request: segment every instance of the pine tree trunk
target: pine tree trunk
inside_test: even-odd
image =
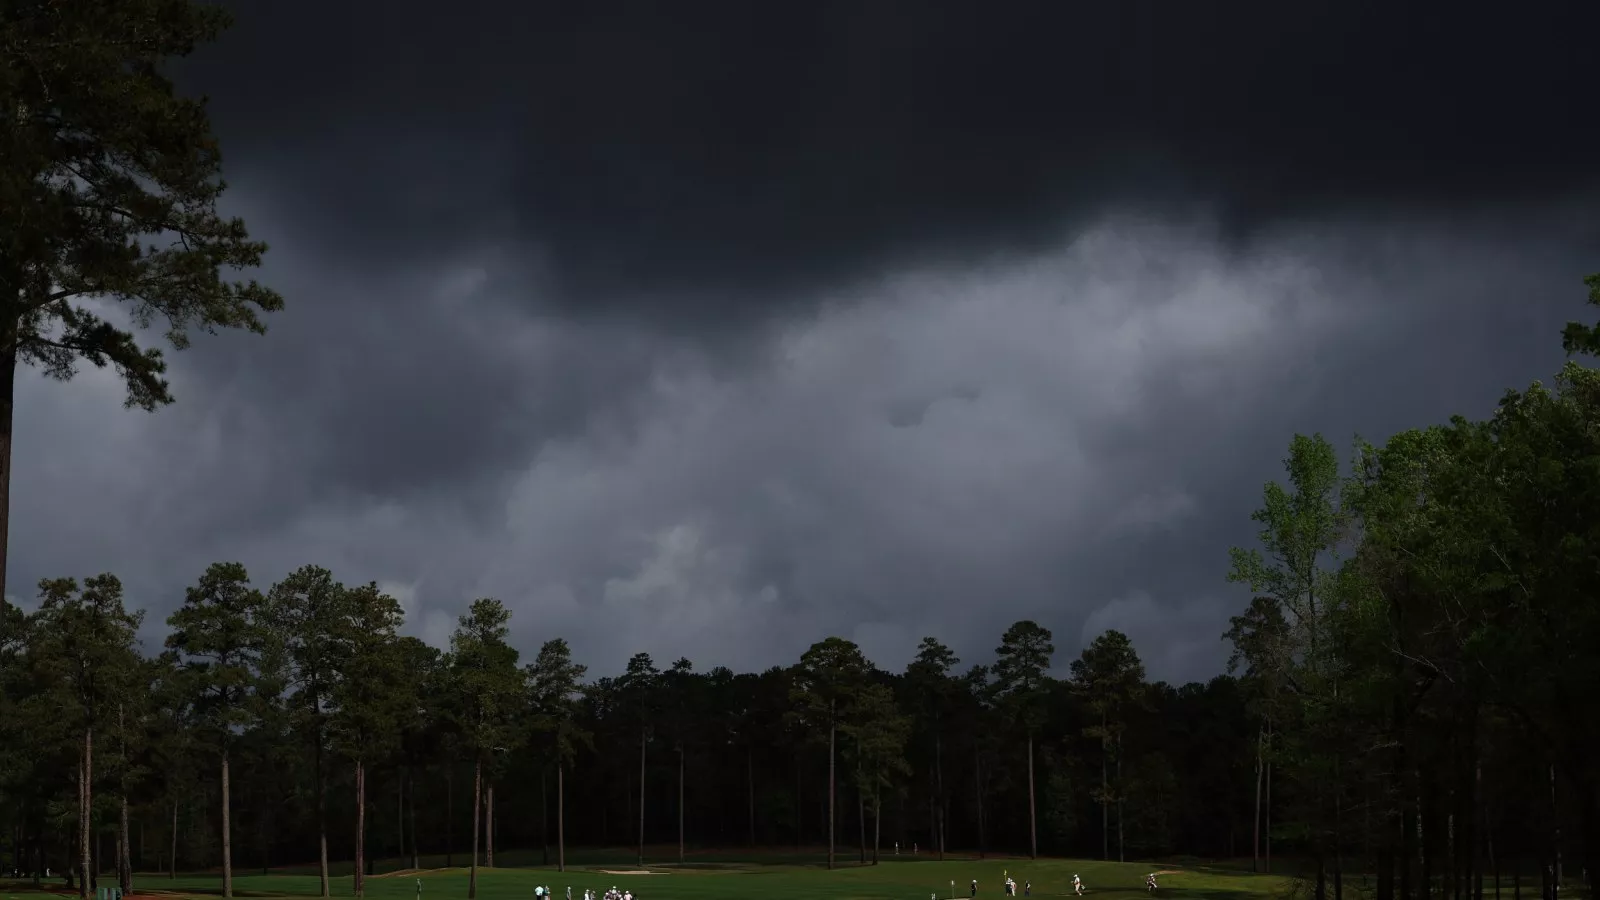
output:
[[[485,794],[484,825],[485,865],[489,868],[494,868],[494,783],[492,776],[486,780]]]
[[[945,795],[942,779],[942,729],[939,716],[935,714],[935,801],[938,807],[936,840],[939,860],[944,861],[946,850],[946,812],[944,799]]]
[[[324,759],[324,742],[319,719],[316,729],[315,767],[317,816],[318,822],[320,896],[326,898],[331,896],[331,888],[328,855],[326,797],[327,792]],[[316,702],[315,712],[320,716],[320,701]]]
[[[1334,826],[1332,838],[1333,842],[1333,880],[1335,900],[1343,900],[1342,887],[1342,853],[1344,837],[1343,826],[1343,797],[1342,764],[1340,755],[1335,750],[1334,763]],[[1337,687],[1334,694],[1337,698]]]
[[[986,858],[987,845],[986,840],[986,826],[984,810],[984,785],[982,769],[981,746],[974,740],[976,796],[976,805],[979,847],[979,859]]]
[[[638,864],[642,867],[645,861],[645,793],[647,766],[647,746],[648,734],[647,729],[641,727],[640,736],[640,757],[638,805]]]
[[[168,860],[168,874],[169,880],[176,879],[176,858],[178,843],[178,804],[175,799],[172,805],[172,821],[170,837],[171,847],[171,853]]]
[[[1267,719],[1266,742],[1267,755],[1266,764],[1265,794],[1263,804],[1263,872],[1270,874],[1272,870],[1271,863],[1271,853],[1272,839],[1271,835],[1272,811],[1271,794],[1272,786],[1272,770],[1273,730],[1271,717]]]
[[[132,884],[132,869],[128,793],[126,773],[128,768],[128,759],[125,722],[123,705],[118,703],[118,726],[122,764],[119,780],[119,808],[120,806],[117,864],[119,889],[125,894],[130,893]],[[4,609],[0,609],[1,617]],[[4,588],[0,588],[1,595]]]
[[[1260,872],[1261,856],[1262,792],[1264,770],[1263,761],[1263,743],[1264,725],[1258,728],[1258,739],[1256,747],[1255,770],[1255,788],[1252,853],[1252,872]]]
[[[795,816],[794,823],[795,843],[797,851],[803,846],[803,820],[801,811],[803,807],[803,798],[802,794],[803,782],[803,761],[801,751],[797,748],[795,752],[795,781],[794,810]]]
[[[447,811],[445,827],[446,847],[446,868],[453,868],[453,775],[454,767],[453,763],[446,762],[445,773],[447,785]]]
[[[564,813],[564,763],[558,762],[557,771],[558,778],[557,805],[557,867],[559,872],[565,872]]]
[[[1100,804],[1102,808],[1102,859],[1109,862],[1109,847],[1110,833],[1109,806],[1111,797],[1109,787],[1110,740],[1106,714],[1102,713],[1101,735],[1102,745],[1102,775]]]
[[[540,836],[542,855],[542,865],[549,866],[548,795],[548,774],[546,770],[541,770],[541,807]]]
[[[828,751],[829,757],[829,779],[827,808],[828,812],[828,840],[827,867],[830,871],[835,868],[835,747],[836,727],[832,720],[832,705],[830,702],[830,722]]]
[[[1118,788],[1116,792],[1117,820],[1118,827],[1117,831],[1119,854],[1119,862],[1125,862],[1124,823],[1124,805],[1121,768],[1122,764],[1122,754],[1121,737],[1120,731],[1116,743],[1116,755],[1115,776],[1118,783]]]
[[[874,824],[873,847],[873,855],[872,860],[874,867],[880,863],[882,814],[881,799],[881,786],[875,786],[874,792],[873,817]]]
[[[1037,859],[1036,799],[1033,748],[1033,735],[1030,729],[1027,738],[1027,747],[1030,835],[1030,859]]]
[[[405,795],[406,783],[409,772],[408,768],[396,774],[396,810],[397,814],[396,823],[397,836],[396,853],[397,867],[402,867],[399,862],[405,859],[407,846],[406,839],[406,799]],[[411,868],[417,868],[413,864]]]
[[[678,771],[678,860],[681,866],[685,860],[685,753],[683,747],[680,742],[678,749],[679,762]]]
[[[93,725],[86,725],[84,730],[80,764],[79,861],[82,876],[79,881],[79,894],[81,898],[88,898],[90,889],[90,882],[93,875],[93,864],[91,850],[92,823],[93,737]]]
[[[418,834],[416,824],[415,786],[414,775],[414,770],[407,768],[407,795],[409,806],[408,810],[410,825],[411,868],[415,870],[420,868],[418,841]]]
[[[866,862],[866,853],[867,847],[865,829],[866,816],[865,811],[865,796],[858,779],[857,786],[858,812],[858,835],[859,851],[858,864],[864,866]]]
[[[119,867],[120,871],[119,886],[124,894],[132,893],[132,859],[128,800],[125,791],[120,799],[120,825],[121,841]]]
[[[753,762],[753,744],[747,743],[747,787],[748,809],[748,845],[753,848],[756,842],[755,789]]]
[[[220,783],[221,789],[221,840],[223,871],[223,898],[233,897],[233,878],[231,852],[231,794],[230,761],[229,748],[224,740],[221,752]]]
[[[468,891],[469,900],[476,898],[480,832],[482,821],[482,763],[480,759],[475,761],[474,776],[472,841]]]
[[[1399,883],[1397,888],[1398,900],[1412,900],[1412,861],[1416,854],[1417,811],[1408,777],[1409,769],[1405,767],[1404,758],[1400,756],[1395,778],[1398,790],[1401,795],[1401,832],[1399,846],[1399,857],[1396,874]],[[1403,734],[1399,739],[1403,745]]]
[[[366,822],[366,769],[363,760],[358,758],[355,765],[356,825],[353,882],[353,892],[355,897],[364,897],[366,866],[365,832]]]

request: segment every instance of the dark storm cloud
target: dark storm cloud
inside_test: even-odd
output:
[[[1026,615],[1055,630],[1061,663],[1104,627],[1132,634],[1155,678],[1209,677],[1227,655],[1217,638],[1243,597],[1222,581],[1228,546],[1251,538],[1249,515],[1293,431],[1323,431],[1336,441],[1488,410],[1501,389],[1550,373],[1600,244],[1595,208],[1592,13],[1574,3],[1519,17],[1469,4],[1068,4],[826,3],[325,4],[239,1],[235,31],[183,70],[184,83],[211,94],[234,188],[228,200],[274,248],[263,276],[290,300],[267,337],[209,337],[173,360],[179,404],[154,416],[118,411],[118,386],[99,371],[63,386],[25,377],[19,395],[12,594],[41,576],[114,569],[159,620],[209,561],[241,558],[263,583],[312,561],[351,581],[378,580],[406,603],[410,629],[440,644],[472,596],[505,598],[523,651],[559,634],[601,675],[636,651],[751,668],[787,661],[829,632],[857,639],[880,664],[901,666],[924,633],[944,637],[971,663],[986,660],[1006,623]]]
[[[1594,175],[1592,98],[1600,67],[1589,43],[1600,17],[1593,4],[1544,4],[1513,15],[1499,3],[1104,3],[806,2],[391,3],[383,5],[238,0],[238,28],[194,68],[192,80],[218,96],[218,117],[238,166],[340,235],[333,254],[443,253],[498,226],[547,258],[564,300],[585,310],[625,308],[672,319],[759,318],[764,305],[876,267],[891,255],[923,260],[1038,244],[1102,206],[1204,199],[1238,230],[1320,209],[1466,205],[1562,188]]]

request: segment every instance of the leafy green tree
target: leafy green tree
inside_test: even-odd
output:
[[[1254,813],[1252,831],[1252,871],[1271,871],[1271,751],[1274,722],[1281,719],[1293,660],[1289,629],[1279,602],[1275,598],[1257,596],[1244,614],[1230,618],[1230,628],[1223,637],[1234,646],[1228,665],[1230,675],[1242,669],[1251,704],[1258,719],[1255,755]]]
[[[290,694],[292,719],[298,731],[307,738],[312,748],[315,806],[318,833],[320,897],[330,896],[330,885],[327,842],[327,765],[329,708],[339,684],[343,662],[338,634],[343,620],[346,589],[324,568],[306,565],[272,586],[268,593],[268,614],[275,646],[268,646],[267,656],[285,668],[280,676]]]
[[[1343,604],[1350,596],[1339,554],[1352,529],[1347,507],[1339,495],[1343,483],[1336,451],[1322,435],[1295,435],[1284,463],[1290,486],[1269,482],[1263,490],[1263,505],[1251,517],[1263,526],[1258,535],[1259,549],[1232,548],[1229,581],[1247,584],[1256,595],[1270,598],[1279,605],[1287,626],[1282,681],[1293,694],[1301,727],[1296,735],[1275,735],[1274,757],[1289,751],[1283,737],[1294,739],[1296,765],[1304,783],[1311,786],[1311,824],[1320,880],[1330,824],[1337,824],[1343,756],[1338,706],[1346,700],[1339,691],[1344,669],[1343,650],[1335,632],[1347,610]],[[1327,808],[1331,800],[1334,807],[1331,817]]]
[[[409,853],[412,869],[420,869],[420,855],[417,830],[415,773],[441,756],[445,725],[438,687],[442,674],[442,653],[416,637],[402,636],[397,639],[394,649],[400,678],[395,705],[398,719],[397,738],[407,800],[406,823],[410,835]]]
[[[219,764],[220,784],[223,897],[233,897],[232,829],[230,755],[237,731],[252,724],[261,681],[261,664],[268,640],[265,604],[262,594],[251,586],[245,567],[238,563],[214,563],[186,593],[183,605],[167,619],[171,630],[165,646],[175,652],[194,698],[192,706],[197,735],[216,755]]]
[[[47,669],[57,715],[75,724],[78,734],[78,896],[87,898],[95,868],[92,863],[94,752],[97,724],[115,713],[116,706],[138,688],[137,631],[142,621],[143,612],[129,612],[124,608],[121,582],[108,573],[86,578],[81,589],[73,578],[49,579],[40,582],[39,660]]]
[[[881,843],[882,819],[882,791],[884,787],[894,788],[897,778],[907,776],[912,772],[904,754],[912,726],[910,718],[901,713],[896,704],[893,690],[886,684],[868,682],[856,696],[847,720],[841,728],[850,744],[859,805],[864,808],[866,796],[871,798],[873,821],[872,864],[878,864]],[[865,841],[864,822],[860,831]]]
[[[813,737],[820,731],[826,731],[829,763],[828,790],[828,869],[835,868],[836,837],[835,833],[837,788],[836,771],[836,737],[858,693],[864,686],[871,667],[856,644],[843,638],[829,637],[811,646],[801,657],[791,695],[796,715]]]
[[[652,738],[657,712],[660,674],[648,653],[638,653],[630,658],[619,685],[623,706],[639,736],[638,827],[638,864],[643,866],[645,855],[645,814],[647,747]]]
[[[165,64],[214,39],[228,21],[225,11],[210,3],[151,0],[111,3],[64,3],[18,0],[0,10],[0,209],[12,211],[0,219],[0,598],[4,593],[15,371],[18,363],[39,366],[51,377],[69,380],[82,362],[116,368],[127,388],[127,403],[150,411],[172,401],[161,351],[141,347],[132,330],[106,314],[104,301],[121,301],[135,329],[160,323],[174,349],[187,347],[191,332],[238,328],[264,333],[260,313],[281,310],[282,298],[255,282],[229,281],[221,273],[257,267],[267,247],[250,239],[243,221],[219,215],[220,154],[201,100],[176,96]]]
[[[920,643],[916,655],[907,668],[905,677],[923,719],[932,737],[934,750],[933,773],[937,853],[940,860],[945,859],[947,803],[943,777],[943,723],[958,690],[952,671],[959,661],[951,649],[933,637],[924,637]]]
[[[1568,355],[1577,355],[1600,356],[1600,324],[1592,326],[1577,322],[1570,322],[1563,331],[1563,348]],[[1588,305],[1600,307],[1600,272],[1586,277],[1583,281],[1588,288]]]
[[[475,600],[451,637],[450,658],[457,726],[474,764],[473,839],[468,898],[476,897],[481,824],[485,821],[483,781],[485,764],[490,754],[509,743],[516,729],[513,717],[521,700],[523,684],[517,666],[518,652],[506,642],[511,612],[494,597]]]
[[[1133,846],[1143,859],[1168,855],[1173,850],[1173,834],[1178,812],[1180,788],[1171,760],[1163,753],[1151,752],[1139,755],[1129,762],[1126,785],[1122,790],[1134,810],[1128,824],[1133,836]]]
[[[728,734],[728,746],[742,748],[745,758],[745,785],[747,820],[747,847],[756,847],[756,793],[755,760],[756,750],[766,736],[766,723],[761,706],[762,684],[760,676],[754,673],[735,673],[725,667],[718,667],[711,672],[714,689],[714,708],[721,711]]]
[[[330,730],[335,745],[354,765],[356,817],[354,895],[364,897],[366,870],[366,779],[369,762],[395,749],[407,696],[397,633],[404,620],[399,602],[371,583],[344,591],[335,633],[342,672],[331,694]]]
[[[984,801],[989,791],[989,772],[985,765],[987,745],[995,712],[993,698],[993,683],[990,666],[974,665],[960,678],[961,720],[964,731],[970,735],[973,760],[975,815],[980,858],[985,858],[988,848]]]
[[[1123,794],[1121,787],[1122,740],[1127,726],[1126,715],[1140,700],[1145,678],[1144,668],[1129,638],[1120,631],[1108,630],[1094,639],[1070,666],[1074,686],[1086,702],[1097,722],[1084,730],[1086,735],[1099,741],[1101,748],[1101,786],[1097,796],[1102,812],[1102,857],[1109,860],[1110,823],[1109,814],[1112,804],[1117,805],[1119,861],[1125,861],[1123,826]],[[1116,769],[1116,787],[1112,785],[1111,768],[1114,762]]]
[[[199,699],[178,652],[168,649],[150,662],[149,685],[151,736],[149,750],[151,765],[160,780],[159,804],[163,812],[162,819],[169,824],[169,851],[165,856],[168,878],[176,878],[178,816],[180,807],[186,798],[194,794],[202,754],[196,734],[199,721],[196,706]]]
[[[699,680],[695,674],[690,659],[679,657],[667,671],[662,673],[660,681],[667,714],[669,719],[673,749],[678,757],[678,796],[677,811],[678,861],[681,866],[685,860],[685,759],[688,740],[696,722]]]
[[[1051,632],[1034,622],[1025,620],[1014,623],[1003,635],[993,672],[995,697],[1014,722],[1020,726],[1026,737],[1030,843],[1030,858],[1037,858],[1037,818],[1034,767],[1034,741],[1037,730],[1044,720],[1046,712],[1043,705],[1048,685],[1048,670],[1054,649]]]
[[[577,717],[579,700],[582,695],[582,680],[587,668],[573,661],[570,650],[565,640],[557,638],[544,642],[527,673],[535,730],[542,735],[556,762],[557,780],[557,871],[565,871],[565,772],[572,766],[579,746],[592,746],[592,734],[583,728]]]

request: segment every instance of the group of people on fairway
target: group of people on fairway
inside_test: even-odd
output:
[[[1017,897],[1017,883],[1006,873],[1003,882],[1003,892],[1006,897]],[[1085,894],[1086,888],[1080,876],[1075,873],[1072,877],[1072,883],[1074,894],[1080,896]],[[1146,889],[1152,893],[1157,889],[1157,873],[1149,873],[1146,878]],[[977,897],[978,889],[978,883],[976,879],[972,879],[969,886],[969,895],[972,899]],[[1031,881],[1024,881],[1023,886],[1023,896],[1031,896]],[[932,895],[930,900],[938,900],[937,895]]]
[[[620,890],[615,886],[613,886],[602,894],[597,894],[593,889],[584,889],[582,893],[582,900],[635,900],[635,895],[629,890]],[[553,900],[553,891],[547,886],[536,886],[534,892],[535,900]],[[573,900],[572,886],[567,886],[565,900]]]

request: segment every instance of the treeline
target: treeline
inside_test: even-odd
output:
[[[229,895],[234,865],[264,868],[319,859],[326,896],[330,859],[353,860],[357,896],[374,855],[444,855],[451,865],[492,866],[496,847],[539,847],[560,867],[568,844],[621,847],[682,860],[690,847],[822,845],[868,863],[890,843],[940,857],[948,851],[1143,858],[1173,855],[1250,859],[1262,871],[1288,856],[1318,900],[1356,887],[1380,900],[1475,900],[1536,885],[1555,900],[1563,874],[1593,881],[1600,858],[1600,724],[1600,372],[1570,363],[1551,386],[1507,393],[1491,417],[1404,432],[1379,445],[1358,442],[1347,468],[1320,435],[1291,441],[1284,480],[1264,489],[1258,546],[1233,551],[1231,577],[1254,595],[1224,637],[1235,649],[1230,673],[1203,684],[1151,684],[1128,637],[1109,630],[1060,668],[1050,631],[1024,620],[1000,634],[994,658],[972,666],[929,637],[903,672],[884,671],[839,637],[817,642],[795,663],[749,674],[633,655],[620,677],[592,679],[559,638],[525,660],[506,640],[511,612],[496,599],[475,600],[443,651],[401,634],[401,606],[374,585],[344,586],[327,570],[309,566],[260,591],[239,564],[214,564],[187,593],[161,648],[143,648],[114,576],[43,581],[35,613],[6,609],[0,656],[0,811],[10,864],[36,877],[47,866],[67,873],[84,895],[103,872],[130,888],[133,870],[219,867]],[[1569,328],[1568,351],[1594,350],[1593,331]]]
[[[159,653],[143,653],[136,637],[142,614],[127,611],[114,576],[44,582],[36,612],[11,611],[2,669],[6,696],[3,802],[10,865],[37,877],[48,866],[89,891],[103,872],[131,887],[132,871],[219,867],[229,892],[234,866],[257,869],[318,859],[326,886],[330,860],[354,860],[356,894],[375,854],[493,865],[496,846],[544,847],[548,861],[561,867],[567,843],[637,847],[673,841],[677,859],[699,846],[827,846],[848,845],[858,860],[876,859],[885,843],[940,856],[946,849],[1151,856],[1183,849],[1220,857],[1249,852],[1251,735],[1243,682],[1224,675],[1205,685],[1150,684],[1127,637],[1109,631],[1084,650],[1065,681],[1049,677],[1055,654],[1050,631],[1025,620],[1005,631],[993,664],[963,667],[948,647],[928,637],[904,673],[885,672],[839,637],[818,642],[795,664],[747,674],[633,655],[620,677],[589,680],[563,640],[549,640],[527,661],[506,641],[511,612],[498,599],[475,600],[443,651],[402,634],[401,606],[374,585],[346,587],[325,569],[308,566],[261,591],[238,563],[215,564],[189,589]]]

